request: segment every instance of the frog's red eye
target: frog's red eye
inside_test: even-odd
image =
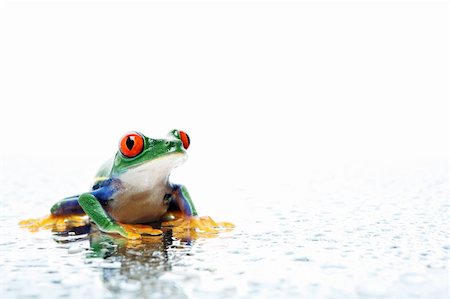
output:
[[[188,148],[190,144],[190,139],[188,135],[184,132],[183,131],[179,131],[179,135],[182,142],[184,148],[187,149],[188,149]]]
[[[140,154],[143,150],[144,146],[144,142],[143,138],[140,134],[132,132],[133,133],[129,133],[122,137],[119,147],[121,153],[125,156],[129,158],[131,158],[135,157]]]

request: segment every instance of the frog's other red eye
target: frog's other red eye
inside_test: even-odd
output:
[[[190,139],[188,135],[183,131],[179,131],[179,135],[182,142],[184,148],[187,149],[188,149],[188,148],[190,144]]]
[[[144,142],[143,138],[140,134],[134,132],[130,133],[129,133],[122,137],[119,147],[121,153],[125,156],[129,158],[131,158],[135,157],[140,154],[143,150],[144,146]]]

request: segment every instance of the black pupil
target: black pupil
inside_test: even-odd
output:
[[[133,147],[135,142],[134,141],[134,137],[129,136],[126,141],[126,145],[130,151]]]

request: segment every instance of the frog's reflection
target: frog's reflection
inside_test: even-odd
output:
[[[87,225],[83,227],[72,228],[70,234],[73,241],[78,235],[81,239],[89,241],[89,249],[86,254],[86,262],[98,266],[102,273],[102,280],[106,288],[114,293],[127,293],[158,292],[166,295],[169,291],[172,296],[179,298],[187,297],[183,291],[172,282],[161,277],[167,272],[172,270],[173,266],[181,260],[185,255],[189,253],[194,243],[193,236],[175,237],[171,228],[162,228],[163,235],[159,236],[144,237],[139,240],[128,240],[120,236],[103,233],[98,230],[95,225]],[[68,238],[63,236],[65,232],[59,232],[54,241],[63,242]]]
[[[137,256],[146,258],[149,253],[152,256],[164,256],[166,262],[168,259],[168,250],[174,243],[171,230],[166,230],[162,236],[155,236],[147,237],[137,240],[128,240],[122,237],[103,233],[97,230],[93,229],[89,236],[90,250],[86,258],[101,258],[105,259],[116,256],[120,256],[128,258],[133,258]],[[192,243],[188,242],[185,244],[189,245]]]

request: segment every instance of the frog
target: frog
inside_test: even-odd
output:
[[[154,235],[161,235],[162,231],[146,224],[158,221],[175,220],[172,211],[181,213],[183,221],[191,229],[202,229],[221,226],[209,217],[200,217],[188,191],[184,185],[172,183],[169,179],[172,170],[186,162],[188,148],[191,142],[189,135],[182,130],[172,129],[164,139],[151,138],[137,131],[130,131],[121,137],[115,155],[104,163],[98,171],[89,191],[57,201],[50,209],[51,217],[56,218],[67,217],[73,215],[87,215],[90,221],[95,223],[100,231],[110,234],[116,234],[129,239],[140,239],[143,234]]]

